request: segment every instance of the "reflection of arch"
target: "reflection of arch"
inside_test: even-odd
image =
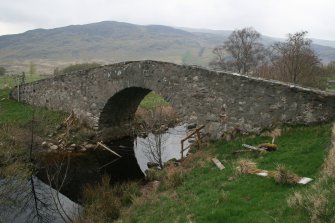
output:
[[[129,87],[131,88],[126,88],[120,91],[115,94],[108,100],[103,109],[100,116],[99,123],[99,129],[105,128],[114,127],[118,126],[119,127],[126,125],[133,122],[134,115],[139,105],[142,100],[151,90],[145,88],[135,87]]]

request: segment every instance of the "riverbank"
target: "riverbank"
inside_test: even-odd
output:
[[[309,190],[318,182],[322,165],[331,145],[331,124],[325,124],[316,126],[284,128],[281,136],[276,138],[277,150],[273,152],[244,154],[233,154],[235,150],[240,150],[242,144],[256,145],[267,142],[271,142],[272,138],[260,136],[256,137],[242,137],[230,142],[215,142],[191,155],[177,167],[173,167],[173,173],[179,173],[183,175],[182,179],[172,187],[166,187],[167,182],[161,179],[158,187],[154,188],[144,196],[135,199],[132,206],[122,212],[119,222],[275,222],[307,222],[311,221],[310,215],[304,209],[290,206],[288,200],[297,193]],[[272,179],[249,174],[236,174],[237,161],[243,159],[249,159],[255,162],[260,169],[275,170],[279,164],[284,165],[296,174],[314,179],[312,183],[305,185],[285,185],[277,183]],[[211,161],[214,156],[224,164],[225,169],[220,171]],[[327,222],[334,217],[334,214],[325,220],[319,222]],[[170,180],[177,180],[175,175]],[[314,207],[317,212],[317,208],[328,208],[326,207]],[[166,174],[170,174],[169,167]]]

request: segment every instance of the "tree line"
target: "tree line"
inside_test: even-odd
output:
[[[312,41],[306,37],[307,31],[298,32],[293,34],[289,34],[287,39],[283,42],[277,42],[267,47],[261,43],[261,34],[252,28],[245,28],[233,31],[226,41],[222,45],[218,46],[213,49],[214,58],[209,65],[216,70],[220,70],[236,72],[241,74],[277,80],[310,87],[324,88],[327,75],[335,74],[335,61],[331,62],[327,66],[323,66],[320,59],[311,47]]]

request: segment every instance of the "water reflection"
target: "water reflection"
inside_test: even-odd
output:
[[[151,147],[155,147],[154,142],[155,144],[157,140],[161,140],[162,153],[161,155],[163,163],[169,160],[173,159],[177,159],[177,160],[181,158],[181,141],[187,134],[187,125],[181,125],[171,128],[169,128],[166,132],[162,134],[161,138],[159,139],[152,133],[148,134],[146,138],[141,137],[137,137],[134,141],[134,150],[137,161],[143,173],[148,169],[147,164],[149,162],[155,162],[152,156],[148,150],[156,149],[158,148],[149,148]],[[184,145],[185,149],[189,144],[189,141],[185,141]],[[184,157],[187,155],[188,150],[184,150]]]
[[[68,172],[68,176],[61,190],[62,193],[78,203],[81,199],[81,191],[86,184],[96,184],[100,182],[102,176],[105,174],[109,175],[111,180],[110,184],[118,183],[130,180],[143,179],[145,170],[148,168],[147,163],[152,161],[147,153],[147,140],[154,138],[154,135],[150,133],[147,138],[138,137],[135,139],[132,137],[126,137],[119,140],[114,140],[105,144],[109,146],[108,147],[122,156],[121,159],[112,153],[102,148],[83,152],[71,153],[70,164]],[[181,140],[187,135],[187,128],[184,124],[173,128],[169,128],[162,136],[163,142],[162,161],[163,163],[171,159],[181,159]],[[45,171],[40,170],[38,177],[47,183],[49,183]],[[189,143],[186,141],[184,147],[187,147]],[[187,149],[184,153],[184,158],[188,151]]]

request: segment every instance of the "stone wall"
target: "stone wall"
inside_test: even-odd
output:
[[[334,119],[335,95],[320,91],[303,88],[279,82],[247,77],[241,75],[207,70],[199,67],[178,65],[170,63],[151,61],[137,61],[114,64],[84,71],[77,72],[39,81],[21,86],[20,91],[20,99],[28,103],[39,106],[44,106],[53,110],[60,110],[68,112],[73,110],[78,117],[89,124],[93,128],[98,129],[116,126],[124,126],[126,122],[131,122],[135,111],[142,98],[150,91],[154,91],[166,99],[176,110],[181,121],[191,123],[206,124],[206,129],[214,138],[218,138],[225,132],[230,132],[237,128],[242,131],[249,132],[258,132],[265,128],[271,128],[284,124],[308,124],[329,121]],[[17,89],[14,89],[11,94],[13,98],[17,97]]]

